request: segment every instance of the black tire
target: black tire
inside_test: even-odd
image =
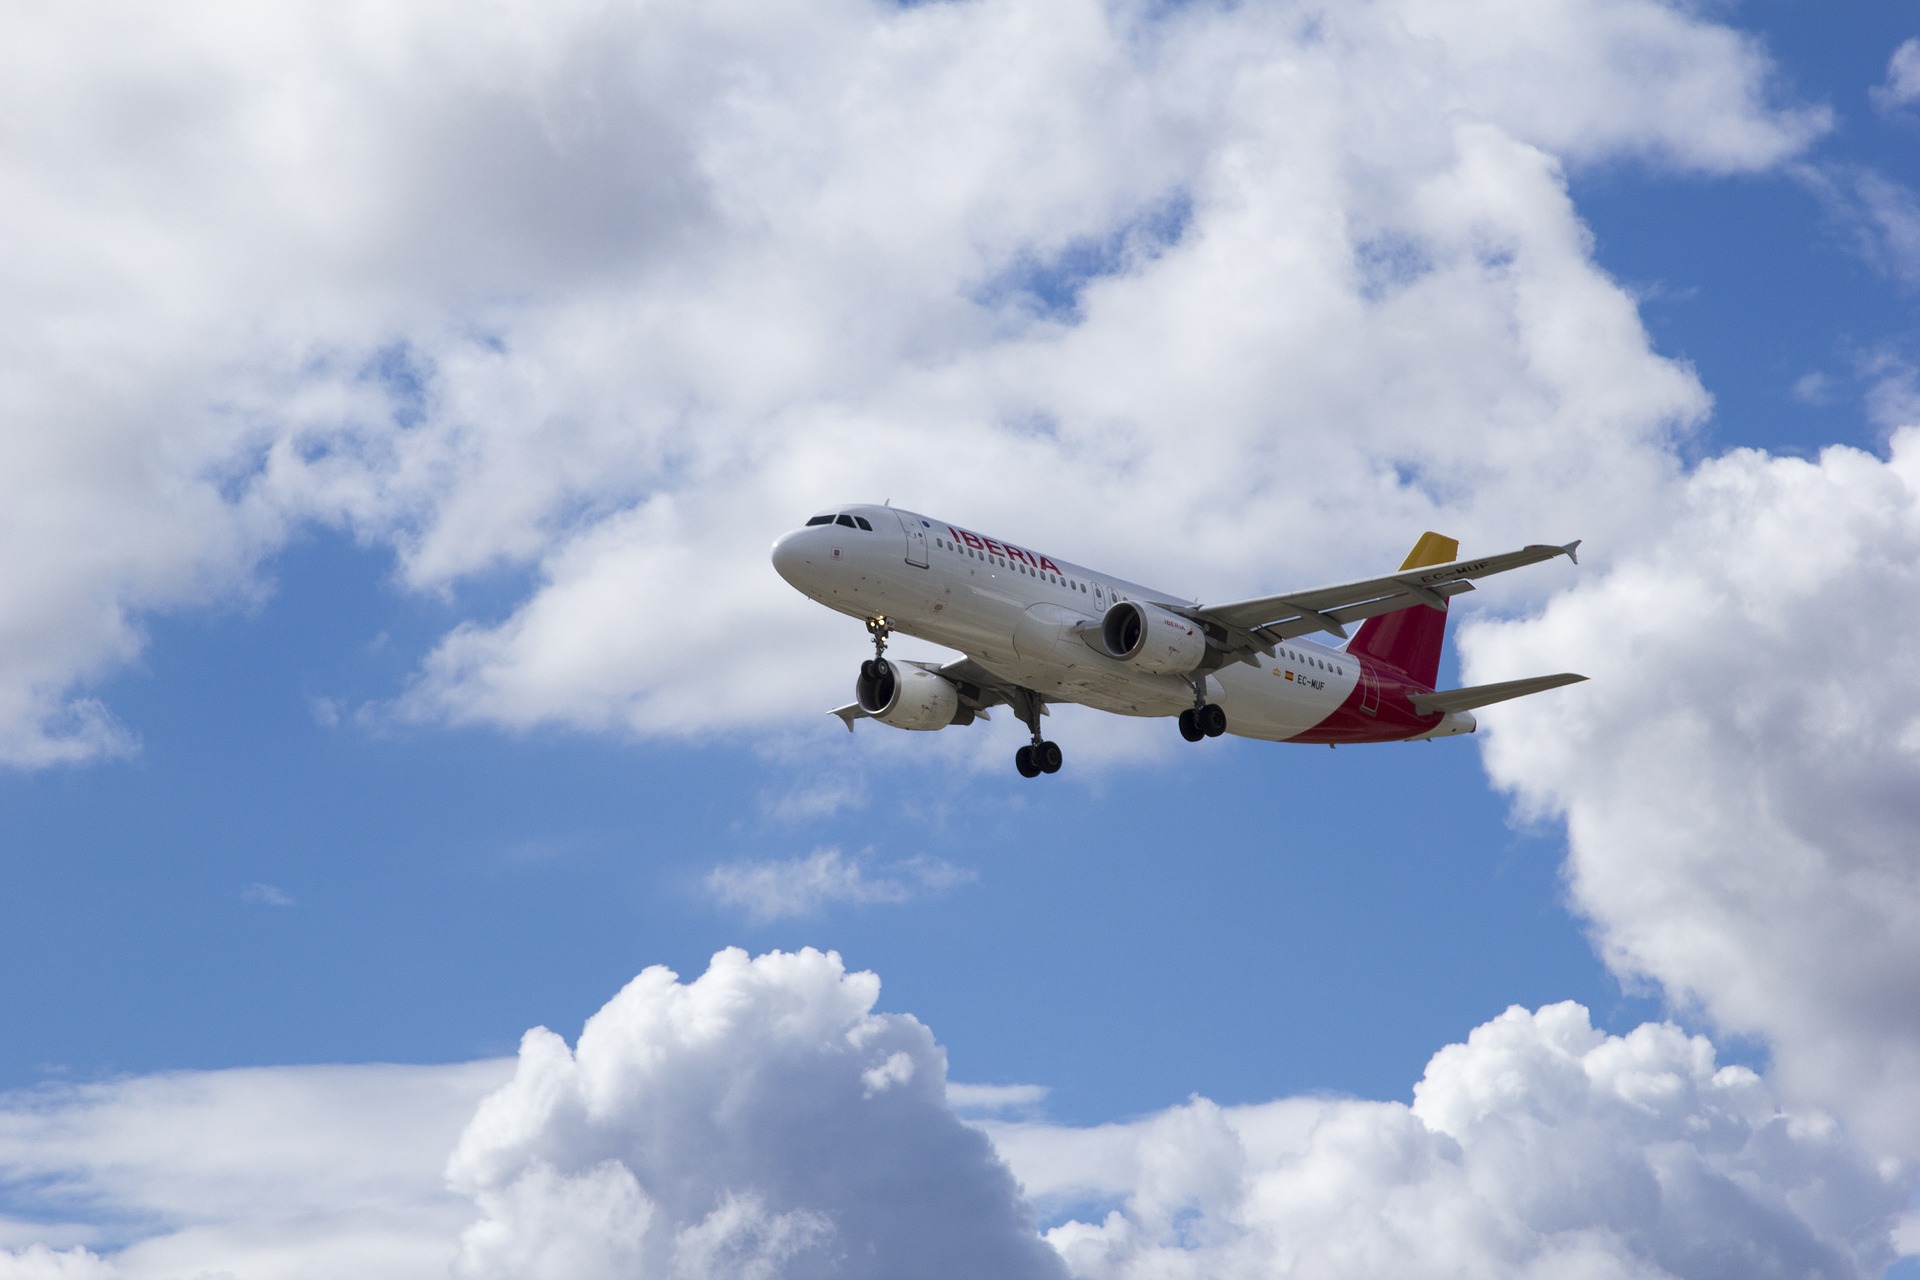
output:
[[[1045,741],[1037,745],[1034,752],[1041,771],[1047,774],[1057,773],[1062,766],[1063,756],[1060,748],[1055,742]]]
[[[1217,704],[1208,704],[1197,711],[1196,718],[1200,727],[1208,737],[1219,737],[1226,731],[1227,723],[1226,715],[1223,708]]]
[[[1017,770],[1023,777],[1030,778],[1037,777],[1042,770],[1033,758],[1033,752],[1031,746],[1022,746],[1016,753],[1015,761]]]
[[[1206,736],[1204,729],[1200,727],[1195,709],[1189,708],[1181,712],[1178,719],[1179,730],[1183,738],[1189,742],[1198,742]]]

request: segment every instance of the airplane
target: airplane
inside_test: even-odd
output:
[[[1334,745],[1433,739],[1475,732],[1473,709],[1585,680],[1567,672],[1439,692],[1436,684],[1450,597],[1472,589],[1474,580],[1565,555],[1577,563],[1578,540],[1461,561],[1456,539],[1424,532],[1397,573],[1356,582],[1213,604],[1201,604],[892,505],[853,504],[822,511],[776,541],[770,556],[779,575],[812,600],[865,621],[875,654],[860,665],[853,703],[832,710],[849,728],[865,717],[899,729],[929,731],[989,718],[988,709],[1004,703],[1032,734],[1014,762],[1028,779],[1060,770],[1063,752],[1040,729],[1050,703],[1072,702],[1123,715],[1176,718],[1182,737],[1193,743],[1227,733],[1260,740]],[[943,664],[889,660],[885,644],[895,630],[961,652],[964,658]],[[1306,638],[1322,632],[1348,641],[1339,648]]]

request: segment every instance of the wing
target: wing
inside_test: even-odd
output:
[[[1345,639],[1345,624],[1423,604],[1438,606],[1451,596],[1473,589],[1472,581],[1565,555],[1574,560],[1579,540],[1562,546],[1532,545],[1508,553],[1409,570],[1384,577],[1284,594],[1198,607],[1167,606],[1223,633],[1212,637],[1230,657],[1245,657],[1257,651],[1272,656],[1274,643],[1316,631],[1328,631]]]
[[[998,705],[1013,705],[1017,698],[1031,696],[1041,705],[1040,713],[1045,715],[1044,698],[993,674],[968,657],[940,666],[916,662],[908,663],[942,676],[957,688],[962,706],[981,719],[990,719],[988,708]],[[869,718],[869,713],[855,703],[834,709],[830,714],[840,717],[851,733],[856,719]]]

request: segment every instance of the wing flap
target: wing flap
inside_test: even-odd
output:
[[[1271,640],[1284,640],[1322,630],[1332,630],[1317,619],[1326,618],[1343,625],[1418,605],[1439,601],[1476,589],[1470,581],[1456,581],[1425,590],[1421,593],[1403,592],[1329,610],[1316,616],[1307,614],[1254,628],[1252,634]],[[1345,636],[1342,628],[1334,633]]]
[[[1408,699],[1416,711],[1422,715],[1473,710],[1481,707],[1586,680],[1583,674],[1562,673],[1412,696]]]

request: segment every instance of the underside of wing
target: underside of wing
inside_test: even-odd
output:
[[[1179,610],[1224,632],[1228,652],[1269,652],[1275,643],[1313,632],[1326,631],[1344,638],[1346,624],[1420,605],[1439,607],[1451,596],[1473,589],[1472,581],[1565,555],[1572,559],[1579,542],[1562,545],[1533,545],[1503,554],[1407,570],[1389,576],[1283,594]]]
[[[1481,707],[1586,680],[1585,675],[1562,673],[1412,696],[1409,700],[1417,712],[1423,715],[1473,710]]]

